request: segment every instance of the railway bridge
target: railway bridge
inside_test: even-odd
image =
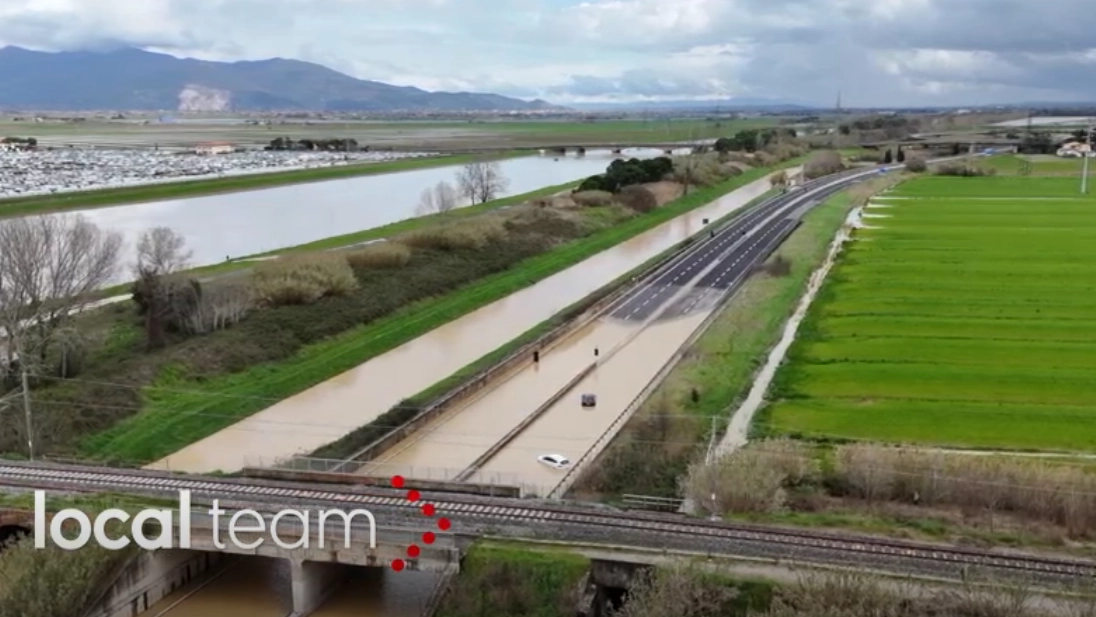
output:
[[[461,548],[477,538],[535,541],[566,545],[621,547],[732,560],[865,569],[904,576],[914,575],[955,580],[1020,580],[1054,586],[1072,586],[1096,576],[1096,561],[1032,555],[1015,551],[978,549],[886,539],[861,534],[838,533],[700,519],[678,514],[622,510],[598,504],[575,504],[539,499],[505,498],[415,490],[412,479],[402,488],[293,481],[289,475],[282,480],[173,474],[165,472],[19,462],[0,463],[0,486],[6,492],[41,490],[53,495],[80,493],[126,494],[163,503],[189,490],[195,507],[207,506],[216,500],[225,511],[253,510],[268,519],[288,508],[311,511],[368,509],[376,519],[378,549],[371,552],[363,548],[327,554],[275,548],[251,554],[321,563],[390,567],[400,549],[405,551],[407,568],[452,569],[458,561]],[[434,544],[419,542],[416,556],[406,552],[410,542],[430,531],[434,533]],[[194,542],[208,542],[202,531],[194,531]],[[194,518],[196,530],[210,529]]]

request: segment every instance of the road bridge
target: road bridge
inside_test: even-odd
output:
[[[107,593],[111,607],[151,606],[188,578],[207,571],[228,559],[251,558],[284,559],[288,561],[295,615],[301,617],[317,609],[348,576],[350,567],[390,567],[399,562],[399,570],[416,570],[447,574],[459,571],[462,552],[456,534],[433,529],[426,542],[424,526],[386,525],[366,509],[302,507],[280,508],[234,500],[212,503],[209,509],[193,508],[185,512],[152,505],[171,517],[171,530],[162,537],[158,525],[143,524],[144,537],[157,540],[161,548],[132,561],[127,572]],[[0,510],[0,529],[46,536],[48,531],[35,529],[34,511],[12,509]],[[70,538],[76,529],[72,519],[60,522]],[[54,514],[45,516],[48,528],[54,525]],[[99,610],[100,615],[115,615],[117,610]],[[149,597],[149,587],[160,589]],[[114,533],[122,538],[123,529]]]
[[[966,548],[888,539],[865,535],[702,520],[683,515],[627,511],[601,506],[584,507],[539,500],[492,498],[422,492],[422,501],[434,504],[437,516],[450,520],[454,546],[460,546],[463,538],[519,538],[581,544],[698,552],[714,555],[855,568],[899,575],[916,575],[955,580],[991,579],[1070,587],[1096,576],[1096,561],[1040,556],[1013,551]],[[125,470],[65,465],[8,462],[0,465],[0,486],[14,491],[38,489],[61,493],[120,493],[159,499],[176,497],[180,490],[192,490],[194,503],[204,505],[220,499],[224,510],[247,508],[270,514],[286,508],[341,509],[367,508],[378,521],[378,542],[382,542],[380,528],[429,531],[432,525],[422,517],[421,502],[410,503],[404,491],[356,485],[321,485],[257,479],[180,475],[144,470]]]

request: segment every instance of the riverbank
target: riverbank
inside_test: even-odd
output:
[[[551,208],[529,207],[506,210],[506,216],[533,217],[510,222],[517,235],[504,234],[476,247],[451,251],[426,248],[395,269],[361,269],[359,289],[348,295],[326,298],[314,304],[258,310],[234,327],[182,341],[148,355],[140,351],[142,332],[125,305],[106,310],[99,326],[112,332],[108,343],[87,361],[88,372],[76,379],[60,380],[35,394],[47,422],[59,422],[64,428],[44,438],[69,455],[138,464],[151,462],[294,394],[337,375],[452,320],[502,298],[638,234],[696,208],[733,189],[764,176],[769,170],[755,169],[713,187],[702,189],[644,215],[628,214],[616,206],[587,207],[554,215]],[[84,434],[107,430],[75,445],[70,426],[78,417]],[[331,434],[330,442],[353,429],[335,430],[330,426],[311,425],[311,434]],[[479,217],[469,217],[452,225],[454,233],[466,233]],[[547,240],[551,249],[532,257],[528,251],[541,252]],[[431,235],[425,228],[414,235]],[[287,431],[301,430],[289,423]],[[508,224],[500,219],[489,225]],[[483,217],[504,216],[490,212]]]
[[[230,274],[238,275],[254,267],[256,262],[283,255],[312,252],[342,250],[377,241],[423,228],[522,204],[535,199],[555,195],[578,186],[576,181],[546,187],[524,193],[456,209],[446,213],[435,213],[418,216],[389,224],[262,253],[240,257],[223,263],[204,266],[187,270],[186,274],[206,282],[211,282]],[[107,287],[96,295],[97,299],[128,295],[132,286],[132,282]]]
[[[830,242],[853,206],[854,193],[846,191],[833,196],[804,216],[802,224],[728,302],[709,329],[698,341],[696,347],[672,371],[573,489],[579,495],[617,496],[627,494],[679,497],[679,481],[691,462],[702,456],[712,433],[721,434],[728,423],[730,413],[748,391],[754,375],[763,362],[766,350],[773,346],[812,274],[825,256]]]
[[[0,199],[0,218],[76,210],[204,196],[347,178],[463,164],[485,158],[497,159],[527,156],[528,152],[510,150],[492,154],[471,154],[425,157],[373,163],[363,163],[265,173],[240,174],[229,177],[201,179],[133,186]]]

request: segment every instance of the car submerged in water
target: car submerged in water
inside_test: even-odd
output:
[[[570,466],[571,462],[565,456],[558,454],[546,454],[538,457],[538,462],[556,469],[565,469]]]

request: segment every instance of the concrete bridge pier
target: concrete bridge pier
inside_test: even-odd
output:
[[[319,608],[347,579],[349,572],[349,568],[338,563],[308,561],[292,559],[291,564],[291,581],[293,605],[293,612],[291,617],[305,617]]]

